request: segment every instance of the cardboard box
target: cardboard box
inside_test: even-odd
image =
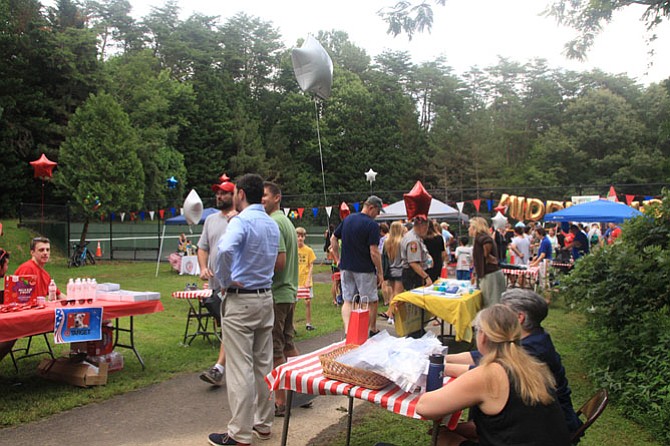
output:
[[[71,358],[62,357],[54,359],[44,359],[38,366],[38,373],[48,379],[66,383],[81,387],[86,387],[106,384],[108,376],[108,363],[102,363],[97,367],[86,362],[72,362]]]

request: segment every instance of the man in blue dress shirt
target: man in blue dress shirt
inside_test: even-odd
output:
[[[239,214],[230,220],[227,230],[218,242],[218,260],[215,274],[225,294],[222,300],[222,328],[223,340],[227,350],[226,381],[228,385],[228,399],[232,416],[228,424],[228,431],[222,434],[214,433],[209,435],[209,443],[213,445],[251,445],[253,434],[262,439],[269,439],[274,415],[274,406],[264,378],[272,369],[273,359],[272,329],[274,321],[272,288],[272,279],[279,246],[279,230],[277,225],[266,212],[261,202],[264,191],[263,178],[254,174],[246,174],[237,181],[233,197],[235,206]]]

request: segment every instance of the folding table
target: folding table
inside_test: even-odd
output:
[[[212,289],[203,289],[197,290],[177,291],[172,293],[172,298],[182,299],[187,300],[189,307],[186,322],[183,341],[183,345],[190,345],[195,337],[202,336],[212,343],[210,336],[215,336],[220,344],[221,336],[216,328],[217,324],[216,318],[212,315],[203,303],[203,299],[209,298],[212,294]],[[192,319],[196,326],[195,332],[189,333]],[[209,325],[211,319],[212,329]],[[197,304],[193,303],[197,300]]]
[[[373,390],[324,377],[319,356],[342,346],[345,342],[338,342],[304,355],[288,358],[288,362],[279,366],[266,376],[265,380],[271,390],[287,390],[286,410],[281,441],[282,446],[287,444],[293,394],[295,392],[318,395],[343,395],[349,397],[346,445],[350,443],[354,398],[368,401],[397,414],[417,419],[424,419],[414,410],[421,394],[405,392],[395,384],[391,384],[382,389]],[[451,415],[449,423],[452,427],[460,417],[460,411]],[[445,377],[445,385],[453,379]]]

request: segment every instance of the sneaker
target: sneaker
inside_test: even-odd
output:
[[[262,440],[269,440],[271,437],[271,432],[264,433],[259,431],[256,427],[253,427],[252,431],[255,436],[259,439]]]
[[[395,318],[391,317],[389,318],[388,318],[387,322],[389,323],[387,324],[394,325],[394,319]]]
[[[314,327],[310,324],[306,324],[306,330],[308,331],[312,331],[316,329],[315,327]]]
[[[215,433],[211,433],[208,438],[209,444],[214,446],[233,445],[250,445],[247,443],[240,443],[233,439],[226,433],[219,434]]]
[[[217,387],[222,385],[224,380],[224,376],[222,372],[217,369],[216,367],[212,367],[211,369],[204,372],[200,375],[200,379],[212,385]]]

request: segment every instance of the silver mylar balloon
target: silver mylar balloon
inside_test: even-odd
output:
[[[301,89],[306,92],[312,92],[322,99],[326,99],[330,96],[332,84],[333,70],[332,60],[326,51],[314,37],[308,36],[302,47],[293,49],[291,56],[295,75]]]

